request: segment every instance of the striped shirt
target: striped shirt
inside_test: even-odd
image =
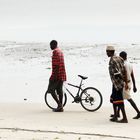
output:
[[[124,86],[124,80],[125,72],[124,61],[121,57],[117,56],[114,56],[110,58],[109,65],[109,71],[111,79],[111,80],[113,84],[117,91],[118,90],[119,90],[123,88]]]
[[[51,80],[55,80],[66,81],[66,74],[64,60],[64,56],[62,51],[57,47],[57,48],[53,50],[52,57],[52,73],[50,79]]]

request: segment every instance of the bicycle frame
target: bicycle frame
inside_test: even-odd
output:
[[[67,83],[68,85],[73,87],[78,88],[78,91],[75,97],[69,90],[67,89],[69,88],[66,88],[67,92],[75,99],[77,97],[79,97],[80,91],[80,90],[83,91],[82,87],[83,83],[82,85],[83,80],[82,78],[79,86],[69,83]]]

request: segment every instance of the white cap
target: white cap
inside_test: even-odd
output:
[[[115,51],[115,48],[112,46],[107,46],[106,50],[113,51]]]

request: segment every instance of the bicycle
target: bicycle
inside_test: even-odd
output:
[[[64,91],[63,100],[63,106],[65,106],[67,102],[67,96],[66,92],[71,95],[72,98],[74,99],[72,103],[80,103],[81,105],[85,110],[93,112],[94,111],[98,110],[101,106],[103,102],[103,98],[99,90],[93,87],[87,87],[83,89],[82,87],[83,83],[83,80],[87,80],[85,79],[89,78],[81,75],[78,75],[81,79],[80,85],[79,86],[68,83],[68,85],[74,87],[78,89],[78,91],[75,97],[66,86],[65,90],[66,89],[65,93]],[[48,107],[52,109],[56,109],[57,108],[57,104],[54,100],[51,95],[51,93],[46,92],[45,95],[45,102]]]

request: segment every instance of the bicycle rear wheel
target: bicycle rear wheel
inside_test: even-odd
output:
[[[81,98],[81,102],[80,102],[83,108],[88,111],[94,111],[98,110],[101,106],[103,102],[103,99],[101,94],[100,91],[93,87],[88,87],[86,88],[82,91],[80,96]]]
[[[53,98],[51,94],[51,93],[46,92],[44,98],[45,98],[45,102],[47,106],[51,109],[56,109],[57,108],[57,104]],[[67,97],[66,93],[64,93],[63,98],[63,108],[65,106],[67,101]]]

